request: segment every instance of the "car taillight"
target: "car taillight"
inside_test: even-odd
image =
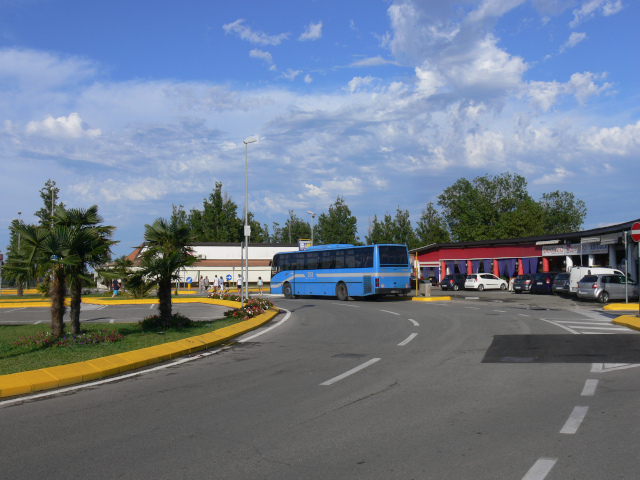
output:
[[[525,284],[529,284],[531,281],[532,280],[527,280],[526,279]]]
[[[453,278],[452,280],[451,278],[449,281],[450,284],[453,284],[454,282]]]
[[[375,278],[375,287],[378,288],[380,287],[380,280],[379,278]]]
[[[550,278],[547,278],[546,280],[546,284],[550,284]]]
[[[597,283],[593,283],[591,288],[594,289],[598,288],[598,284]]]

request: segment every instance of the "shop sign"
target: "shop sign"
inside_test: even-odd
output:
[[[581,244],[574,244],[552,245],[542,246],[542,256],[557,256],[599,254],[608,254],[608,245],[589,243],[583,243]]]

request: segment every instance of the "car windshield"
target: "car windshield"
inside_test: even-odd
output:
[[[569,278],[569,274],[567,273],[559,273],[555,278],[555,280],[562,281],[566,280]]]
[[[598,277],[594,275],[586,275],[588,276],[584,276],[580,281],[580,283],[587,283],[587,282],[591,283],[596,282],[598,281]]]

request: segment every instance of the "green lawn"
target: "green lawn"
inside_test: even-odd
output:
[[[82,361],[161,344],[210,332],[239,322],[242,320],[225,318],[208,321],[195,322],[194,326],[179,331],[171,330],[151,333],[142,331],[138,323],[91,324],[82,324],[83,331],[91,331],[104,330],[122,335],[124,339],[114,343],[105,343],[97,345],[77,345],[61,347],[50,347],[42,349],[32,346],[17,346],[13,343],[21,337],[31,337],[41,332],[49,331],[49,324],[0,326],[0,375],[32,370]]]

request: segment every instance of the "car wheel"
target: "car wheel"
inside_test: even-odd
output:
[[[336,295],[339,301],[347,301],[348,299],[348,290],[346,284],[343,282],[339,282],[336,287]]]
[[[483,286],[482,284],[478,286],[478,291],[483,291],[484,289],[484,284]]]
[[[458,291],[459,289],[459,285],[455,284],[454,283],[453,289],[454,291]]]
[[[598,297],[598,301],[601,303],[607,303],[609,300],[609,296],[608,292],[604,291],[600,293],[600,294]]]
[[[505,290],[507,289],[507,285],[503,283],[500,286],[500,290],[504,291]]]
[[[285,298],[289,299],[293,298],[292,289],[290,284],[289,283],[285,283],[283,287],[283,293]]]

